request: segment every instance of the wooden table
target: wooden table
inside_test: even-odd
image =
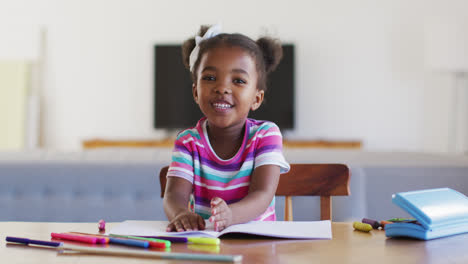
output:
[[[304,241],[235,237],[222,238],[219,254],[243,254],[243,263],[369,263],[382,264],[389,263],[393,264],[410,263],[468,263],[468,234],[454,236],[425,242],[416,240],[404,239],[386,239],[384,232],[375,230],[369,233],[354,231],[350,223],[332,223],[333,240],[310,240]],[[184,261],[173,261],[142,258],[72,254],[65,255],[59,254],[53,249],[38,248],[6,243],[5,236],[28,237],[26,238],[49,240],[51,232],[61,232],[76,231],[97,233],[97,223],[50,223],[16,222],[0,222],[0,259],[2,263],[143,263],[195,263]],[[173,244],[171,252],[195,252],[199,253],[208,252],[214,248],[201,248],[193,249],[184,244]],[[116,223],[107,224],[108,228]]]

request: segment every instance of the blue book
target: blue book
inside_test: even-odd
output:
[[[450,188],[439,188],[437,189],[431,189],[414,191],[397,193],[392,196],[392,202],[413,216],[418,221],[410,223],[405,222],[389,224],[385,226],[385,232],[387,237],[409,237],[426,240],[459,234],[468,232],[468,199],[465,195]]]

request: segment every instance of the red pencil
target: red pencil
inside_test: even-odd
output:
[[[166,248],[166,244],[162,242],[158,242],[145,240],[146,241],[148,241],[150,246],[150,247],[159,248]]]
[[[92,244],[96,244],[97,242],[97,238],[95,237],[88,237],[80,235],[75,235],[64,233],[51,233],[51,237],[54,238],[62,239],[67,240],[81,242]]]

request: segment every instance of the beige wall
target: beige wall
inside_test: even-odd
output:
[[[0,61],[0,150],[18,150],[23,148],[25,144],[25,130],[26,108],[26,103],[29,84],[30,68],[28,63],[21,61]]]

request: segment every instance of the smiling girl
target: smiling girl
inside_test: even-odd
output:
[[[274,195],[278,184],[280,174],[289,171],[289,166],[282,153],[282,136],[278,127],[272,122],[249,119],[248,114],[261,106],[266,89],[267,75],[276,68],[282,56],[281,44],[276,40],[264,37],[255,41],[244,35],[220,33],[220,26],[202,27],[197,37],[186,40],[182,48],[184,63],[191,72],[193,82],[192,93],[204,116],[195,126],[179,133],[175,143],[172,159],[168,173],[164,201],[165,212],[170,222],[166,231],[205,230],[205,218],[214,223],[215,230],[219,231],[233,224],[243,223],[253,220],[259,221],[276,220]],[[194,203],[193,209],[187,206],[190,202]]]

